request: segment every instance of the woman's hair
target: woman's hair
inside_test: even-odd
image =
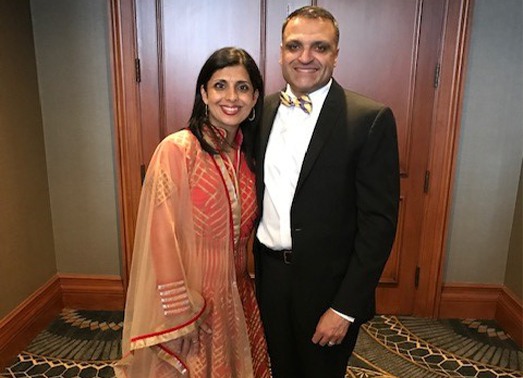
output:
[[[202,98],[200,90],[202,86],[207,90],[207,85],[213,74],[217,71],[226,67],[241,65],[246,69],[253,87],[253,91],[258,91],[258,98],[254,107],[255,111],[255,117],[252,121],[247,118],[240,125],[243,136],[242,150],[244,151],[249,166],[252,170],[254,167],[253,145],[256,132],[262,113],[262,109],[264,94],[264,88],[262,76],[254,60],[244,49],[233,47],[224,47],[214,52],[207,60],[204,64],[197,78],[194,103],[192,113],[189,122],[189,128],[198,140],[205,151],[211,154],[217,154],[220,152],[204,139],[204,128],[208,127],[209,122],[205,104]],[[223,141],[221,148],[225,146]]]

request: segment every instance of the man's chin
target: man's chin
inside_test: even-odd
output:
[[[294,80],[291,85],[291,87],[295,93],[296,95],[301,94],[306,94],[311,92],[312,88],[314,88],[314,85],[308,81],[305,82],[301,80]]]

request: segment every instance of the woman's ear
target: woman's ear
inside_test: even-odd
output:
[[[254,100],[255,104],[258,99],[259,95],[259,91],[256,89],[254,92],[253,96]]]
[[[205,104],[208,104],[208,100],[207,93],[203,84],[202,86],[201,84],[200,88],[200,92],[202,99]]]

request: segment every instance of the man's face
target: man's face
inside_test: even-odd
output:
[[[280,60],[283,77],[297,96],[310,93],[324,86],[330,79],[337,61],[339,48],[336,43],[335,26],[328,20],[297,17],[289,21],[283,33]]]

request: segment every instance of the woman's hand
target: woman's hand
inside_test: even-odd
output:
[[[211,334],[212,332],[210,326],[204,321],[197,330],[190,333],[184,336],[172,341],[168,343],[169,347],[172,348],[173,352],[184,358],[198,354],[199,352],[200,341],[203,336],[202,332],[205,334]]]

